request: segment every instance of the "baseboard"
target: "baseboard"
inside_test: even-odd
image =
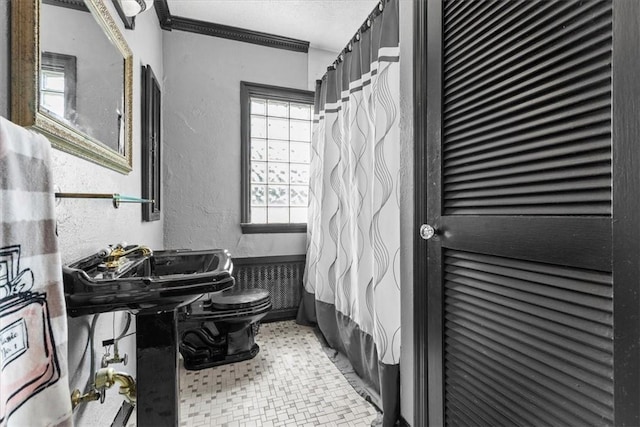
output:
[[[266,323],[279,321],[292,320],[296,319],[297,315],[297,308],[290,308],[292,309],[273,310],[268,313],[261,321],[262,323]]]

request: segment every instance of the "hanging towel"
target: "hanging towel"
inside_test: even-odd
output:
[[[45,137],[20,127],[0,116],[0,277],[0,426],[70,426],[72,413],[67,372],[67,320],[63,289],[60,257],[55,232],[54,201],[50,169],[51,145]]]

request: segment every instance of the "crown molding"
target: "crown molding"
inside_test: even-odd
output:
[[[154,7],[159,21],[160,27],[164,30],[171,31],[171,19],[172,19],[167,2],[167,0],[154,0]]]
[[[307,53],[309,49],[309,42],[297,39],[230,26],[203,21],[177,16],[171,14],[166,0],[155,0],[155,7],[161,28],[168,31],[177,30],[200,34],[270,47],[299,52]]]

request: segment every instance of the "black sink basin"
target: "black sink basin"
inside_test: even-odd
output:
[[[95,254],[72,263],[63,267],[64,289],[68,314],[72,316],[126,310],[136,313],[143,311],[166,311],[193,302],[206,293],[222,291],[233,286],[231,255],[226,250],[215,249],[194,251],[188,250],[177,250],[157,251],[150,255],[140,254],[126,257],[117,269],[105,269],[103,254]]]

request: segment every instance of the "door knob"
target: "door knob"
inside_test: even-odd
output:
[[[424,240],[428,240],[432,238],[436,233],[436,229],[435,228],[428,224],[423,224],[420,228],[420,235]]]

